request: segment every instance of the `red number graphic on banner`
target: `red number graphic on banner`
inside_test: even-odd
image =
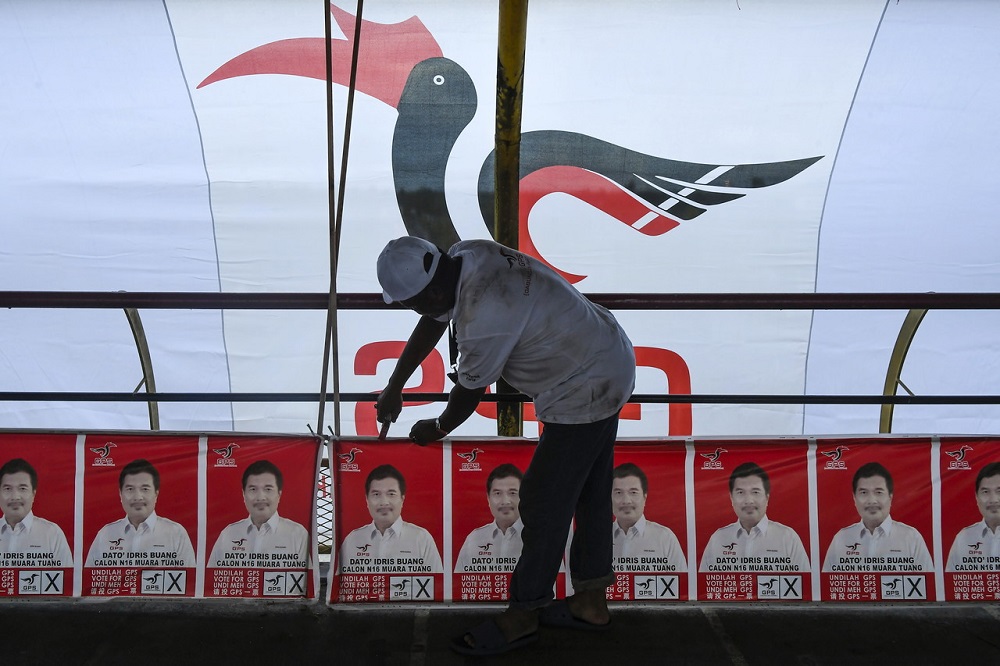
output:
[[[669,350],[651,347],[635,347],[637,367],[649,367],[661,370],[667,379],[667,387],[669,395],[688,395],[691,391],[690,371],[684,359],[677,353]],[[355,362],[355,375],[376,375],[378,363],[385,360],[396,360],[402,352],[406,342],[399,341],[383,341],[366,344],[359,350]],[[419,386],[407,389],[403,392],[444,392],[445,363],[437,350],[433,350],[421,365],[423,380]],[[692,434],[692,410],[690,404],[671,403],[668,411],[669,425],[668,432],[669,436],[684,436]],[[374,410],[369,403],[357,403],[355,410],[356,427],[358,436],[377,436],[378,428]],[[475,412],[484,418],[495,419],[497,414],[496,402],[481,402]],[[621,419],[641,420],[641,404],[627,404],[621,412]],[[524,421],[535,421],[535,414],[532,404],[525,403],[523,415]],[[429,404],[425,402],[405,402],[405,406]]]
[[[662,370],[667,380],[667,391],[669,395],[691,395],[691,382],[690,371],[684,359],[677,353],[666,349],[647,347],[634,347],[637,367],[650,367]],[[668,410],[669,436],[686,436],[692,434],[692,407],[690,403],[671,403]],[[639,405],[629,405],[622,411],[622,418],[639,418]],[[626,411],[635,406],[636,417],[626,416]]]
[[[354,371],[356,375],[375,375],[379,362],[386,360],[397,360],[406,344],[401,341],[381,341],[367,344],[360,348],[356,356]],[[414,392],[419,393],[439,393],[444,391],[445,368],[443,358],[435,349],[421,363],[422,380],[420,386],[404,389],[404,393]],[[355,410],[356,429],[359,436],[378,436],[379,428],[373,403],[357,403]],[[414,406],[428,404],[427,402],[404,402],[404,406]]]

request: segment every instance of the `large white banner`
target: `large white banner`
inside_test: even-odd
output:
[[[859,0],[803,3],[674,0],[669,2],[537,2],[529,7],[523,113],[521,247],[562,271],[584,292],[997,291],[1000,273],[990,255],[999,235],[987,219],[991,184],[985,163],[999,142],[992,121],[1000,104],[991,81],[1000,15],[992,3]],[[0,288],[213,291],[324,291],[330,286],[324,6],[310,1],[69,2],[0,0],[0,66],[6,93],[0,210],[5,239]],[[337,280],[341,292],[377,292],[374,261],[386,240],[410,232],[446,245],[459,238],[488,237],[496,75],[496,2],[424,2],[379,3],[365,8]],[[638,393],[879,393],[903,312],[650,312],[618,313],[640,352]],[[317,391],[320,385],[324,312],[145,312],[159,391]],[[1,390],[131,390],[141,375],[123,314],[82,311],[8,311],[0,314]],[[878,427],[878,406],[725,405],[643,406],[625,413],[623,436],[873,432]],[[990,377],[1000,357],[989,337],[996,313],[932,311],[918,333],[903,378],[918,394],[994,393]],[[338,327],[341,391],[378,391],[416,318],[410,312],[340,312]],[[301,432],[317,418],[315,404],[161,405],[163,427]],[[144,427],[145,406],[5,403],[2,425]],[[339,173],[356,6],[332,2],[335,142]],[[896,409],[898,431],[996,431],[1000,411],[990,408]],[[447,391],[445,345],[410,385],[429,391]],[[371,405],[343,405],[343,433],[372,434]],[[494,432],[487,407],[455,434]],[[439,410],[430,405],[408,407],[393,432]]]

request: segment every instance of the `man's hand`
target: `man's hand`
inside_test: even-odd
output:
[[[409,436],[411,440],[419,445],[423,445],[443,439],[448,433],[440,428],[438,419],[424,419],[416,422],[411,429]]]
[[[384,424],[396,421],[402,409],[403,400],[401,391],[396,391],[392,390],[387,387],[379,395],[375,403],[375,408],[377,412],[376,418],[378,422]]]

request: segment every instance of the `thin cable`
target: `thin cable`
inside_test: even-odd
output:
[[[331,216],[330,243],[330,284],[326,323],[320,397],[317,420],[317,433],[322,434],[324,422],[328,379],[332,356],[333,373],[334,435],[339,437],[341,433],[340,412],[340,392],[338,326],[337,279],[344,199],[356,84],[363,11],[363,0],[358,0],[357,7],[344,135],[339,193],[334,183],[335,161],[333,115],[332,32],[330,12],[324,0],[326,46],[327,110],[329,209],[335,213]]]

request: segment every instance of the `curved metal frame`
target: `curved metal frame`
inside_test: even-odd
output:
[[[911,396],[914,395],[900,379],[901,370],[911,343],[920,324],[927,313],[928,309],[911,309],[904,320],[899,333],[890,358],[883,390],[883,396],[895,396],[899,385]],[[888,402],[882,404],[879,427],[879,433],[891,433],[894,403]]]
[[[136,345],[143,374],[143,378],[132,393],[137,393],[141,387],[145,386],[147,394],[156,394],[155,382],[150,352],[140,317],[137,308],[124,308]],[[160,429],[158,409],[158,402],[154,400],[147,400],[148,406],[150,429],[155,431]]]

